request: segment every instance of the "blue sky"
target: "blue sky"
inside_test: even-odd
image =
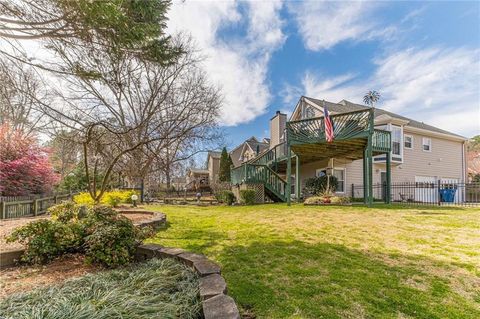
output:
[[[221,87],[224,97],[221,119],[229,148],[254,135],[260,138],[268,135],[269,120],[278,109],[290,113],[301,95],[337,102],[343,99],[361,103],[364,92],[374,89],[383,94],[379,107],[467,136],[480,135],[480,2],[445,2],[395,1],[381,2],[327,2],[323,1],[301,2],[266,1],[244,2],[218,1],[192,1],[175,2],[169,14],[169,29],[171,33],[180,32],[190,33],[205,57],[204,67],[212,82]]]

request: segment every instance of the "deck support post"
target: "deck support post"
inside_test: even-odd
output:
[[[291,150],[290,145],[287,138],[287,163],[286,184],[286,188],[285,192],[287,199],[287,205],[290,206],[291,204]]]
[[[373,203],[373,168],[372,147],[372,140],[371,136],[369,136],[368,141],[367,153],[368,167],[368,203],[369,207],[371,207]]]
[[[369,122],[369,132],[367,144],[368,172],[368,194],[369,192],[368,201],[368,206],[371,207],[373,203],[373,145],[374,123],[374,109],[372,108],[370,109]]]
[[[391,203],[391,153],[387,151],[386,156],[386,199],[386,203],[389,204]]]
[[[299,202],[300,202],[300,162],[298,154],[295,158],[296,160],[295,180],[296,181],[295,192],[296,201]]]
[[[367,178],[368,174],[367,155],[367,149],[366,146],[363,152],[363,194],[364,204],[367,204],[368,202],[368,182]]]

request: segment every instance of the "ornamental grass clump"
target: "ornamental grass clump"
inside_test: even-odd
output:
[[[149,319],[154,318],[184,318],[188,319],[201,318],[201,303],[199,299],[199,287],[198,276],[189,268],[172,259],[153,259],[146,262],[113,270],[105,271],[66,281],[61,284],[50,287],[36,289],[30,292],[13,294],[0,301],[0,316],[7,318],[45,318],[54,319],[67,318],[71,319],[90,318],[100,319],[113,318]]]

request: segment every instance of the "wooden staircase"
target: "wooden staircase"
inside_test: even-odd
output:
[[[272,169],[267,164],[258,164],[246,163],[241,166],[233,169],[231,173],[232,183],[237,185],[244,184],[263,184],[266,195],[274,202],[286,202],[286,181],[281,177]]]

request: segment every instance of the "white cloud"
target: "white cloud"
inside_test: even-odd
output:
[[[378,91],[383,95],[378,107],[454,132],[468,136],[480,133],[480,50],[462,48],[454,49],[430,48],[422,50],[412,48],[397,52],[385,57],[374,61],[377,67],[373,74],[366,79],[355,78],[350,74],[333,77],[318,77],[306,72],[303,78],[301,90],[305,95],[336,102],[345,99],[360,103],[366,91],[373,89]]]
[[[305,43],[306,48],[315,51],[319,51],[328,49],[345,40],[352,40],[356,41],[369,40],[373,38],[390,38],[394,34],[396,29],[392,27],[383,27],[378,24],[378,16],[374,16],[375,11],[381,4],[371,1],[366,2],[362,1],[347,2],[345,1],[303,1],[301,2],[291,2],[288,6],[289,10],[295,18],[300,33]]]
[[[282,31],[282,23],[279,12],[282,6],[281,1],[262,2],[249,2],[245,4],[245,11],[239,10],[242,3],[225,1],[187,1],[174,3],[169,13],[169,21],[168,25],[170,33],[185,31],[190,33],[206,57],[204,64],[205,68],[213,82],[221,87],[224,95],[224,106],[221,113],[221,120],[223,125],[235,125],[250,121],[265,112],[271,97],[267,80],[268,63],[272,52],[280,47],[285,42],[285,36]],[[247,23],[247,36],[226,39],[222,39],[217,35],[225,26],[239,26],[242,22]],[[246,12],[244,17],[241,12]]]

